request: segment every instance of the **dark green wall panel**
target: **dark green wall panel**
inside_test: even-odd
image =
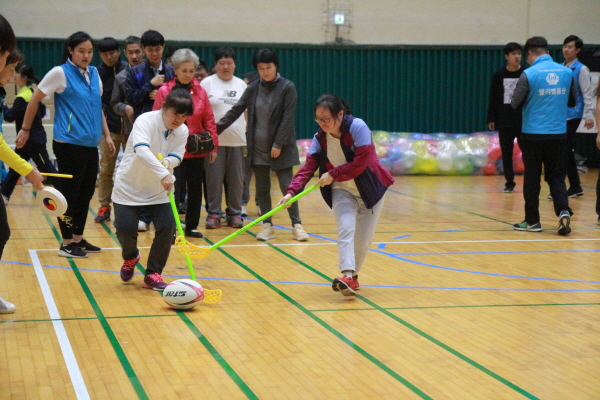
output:
[[[492,73],[504,64],[501,46],[472,46],[468,47],[446,46],[352,46],[281,45],[261,44],[232,44],[237,54],[237,77],[252,69],[251,60],[255,49],[270,46],[279,53],[281,74],[295,82],[298,91],[297,128],[298,138],[307,138],[313,135],[317,127],[313,119],[312,106],[319,95],[325,93],[335,93],[345,98],[351,106],[355,115],[365,120],[371,129],[388,131],[433,133],[437,132],[468,133],[486,129],[485,121],[489,83]],[[18,45],[27,57],[26,62],[32,64],[40,77],[59,62],[63,47],[63,40],[53,39],[19,38]],[[222,44],[216,43],[174,43],[170,44],[191,48],[210,65],[213,61],[213,51]],[[556,58],[562,59],[559,47],[550,52]],[[94,65],[101,61],[96,55]]]

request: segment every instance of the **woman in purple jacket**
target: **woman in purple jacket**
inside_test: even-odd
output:
[[[394,181],[389,172],[382,166],[377,157],[370,130],[364,121],[353,116],[347,103],[335,95],[325,94],[318,99],[314,108],[317,123],[321,126],[314,137],[305,163],[295,176],[288,188],[287,193],[278,203],[283,204],[302,190],[318,168],[320,169],[320,189],[324,199],[334,212],[338,228],[338,249],[339,267],[343,277],[333,279],[332,286],[334,291],[340,291],[345,296],[354,296],[359,288],[358,275],[374,236],[377,223],[384,203],[383,198],[387,189]]]

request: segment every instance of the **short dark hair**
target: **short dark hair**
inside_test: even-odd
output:
[[[17,47],[15,47],[8,56],[6,60],[6,65],[13,64],[18,64],[24,61],[25,57]]]
[[[2,54],[6,52],[12,52],[16,45],[16,38],[13,30],[9,22],[5,18],[5,17],[0,14],[0,51]]]
[[[223,46],[216,50],[214,54],[214,57],[215,65],[220,59],[225,58],[232,58],[235,63],[236,59],[235,52],[232,47]]]
[[[165,40],[162,34],[155,30],[146,30],[148,31],[144,32],[141,38],[141,44],[143,47],[150,46],[164,46],[165,42]]]
[[[503,51],[504,55],[507,55],[514,51],[518,51],[522,52],[523,50],[521,45],[515,42],[509,42],[504,46]]]
[[[172,58],[173,54],[177,51],[181,49],[181,47],[177,46],[170,46],[166,48],[164,52],[164,58],[167,59]]]
[[[71,55],[69,50],[74,50],[78,45],[87,41],[91,42],[92,46],[94,46],[94,43],[90,35],[83,31],[79,31],[74,33],[67,39],[63,53],[63,62],[67,62],[67,59],[71,59]]]
[[[125,46],[132,44],[136,44],[141,45],[141,40],[140,38],[136,36],[130,35],[125,40]]]
[[[173,108],[176,114],[182,114],[188,116],[193,115],[193,102],[190,94],[188,90],[181,88],[174,88],[167,96],[163,105],[163,109]]]
[[[196,68],[197,70],[201,70],[203,69],[208,73],[210,73],[209,67],[207,63],[205,61],[201,60],[199,60],[198,65]]]
[[[254,68],[257,69],[258,63],[273,63],[278,69],[279,65],[279,61],[277,53],[273,50],[264,48],[265,49],[260,49],[256,51],[253,57],[252,63]]]
[[[547,53],[548,44],[547,40],[543,37],[539,36],[535,36],[530,38],[526,41],[524,48],[524,52],[527,54],[530,50],[531,51],[536,54]]]
[[[97,41],[96,45],[98,52],[106,52],[110,51],[119,50],[119,42],[115,39],[112,37],[106,37],[102,39]]]
[[[563,46],[570,42],[575,42],[575,45],[576,49],[582,49],[584,44],[582,39],[575,35],[569,35],[563,42]]]
[[[323,107],[328,109],[333,117],[337,116],[340,111],[344,111],[344,115],[348,115],[352,113],[350,107],[346,101],[339,97],[333,94],[322,94],[318,99],[314,106],[313,112],[316,113],[316,109],[319,107]]]

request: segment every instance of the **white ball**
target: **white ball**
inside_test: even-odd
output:
[[[180,279],[172,282],[163,290],[163,298],[168,305],[173,308],[179,310],[186,310],[196,307],[204,298],[204,290],[198,282],[190,279]]]

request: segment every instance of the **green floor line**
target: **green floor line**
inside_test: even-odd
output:
[[[407,322],[393,314],[377,304],[361,295],[356,297],[414,332],[427,339],[438,346],[456,356],[460,359],[464,361],[514,390],[530,399],[539,399],[533,395],[502,377],[473,360],[453,349]],[[309,270],[313,272],[330,283],[332,279],[295,257],[268,242],[264,242],[269,246]],[[248,231],[246,232],[256,238],[256,235]]]
[[[424,309],[431,309],[474,308],[482,308],[505,307],[536,307],[559,306],[579,306],[600,305],[600,303],[565,303],[563,304],[525,304],[503,305],[477,305],[455,306],[434,306],[412,307],[382,307],[383,309],[390,310],[401,310]],[[379,311],[374,308],[356,308],[354,309],[326,309],[310,310],[313,312],[327,312],[350,311]]]
[[[349,339],[330,325],[318,317],[285,293],[280,290],[253,270],[232,256],[220,247],[218,250],[220,252],[236,264],[260,281],[269,288],[300,310],[339,339],[347,344],[364,357],[423,399],[432,399],[432,398],[393,370],[380,361],[361,347]],[[205,241],[212,245],[214,243],[205,237]]]
[[[195,336],[229,376],[248,399],[259,399],[258,397],[243,380],[225,359],[221,355],[217,350],[208,340],[195,325],[184,312],[176,311],[176,314],[192,332]],[[112,231],[105,223],[100,223],[117,244],[120,246],[118,239]],[[144,275],[146,271],[142,264],[138,262],[137,265],[138,268]],[[90,207],[90,212],[95,215],[94,211]]]
[[[0,321],[0,323],[10,323],[33,322],[42,322],[65,321],[69,321],[92,320],[97,320],[97,317],[83,317],[79,318],[70,318],[48,319],[42,319],[20,320],[16,320]],[[165,317],[175,317],[175,314],[161,314],[159,315],[146,315],[124,316],[120,316],[104,317],[107,319],[121,319],[142,318]]]
[[[149,398],[127,357],[117,338],[100,308],[90,289],[73,259],[69,257],[66,258],[70,265],[72,270],[76,277],[104,331],[110,342],[139,399],[145,400]],[[48,215],[44,213],[47,222],[51,228],[57,241],[61,243],[62,239]]]

